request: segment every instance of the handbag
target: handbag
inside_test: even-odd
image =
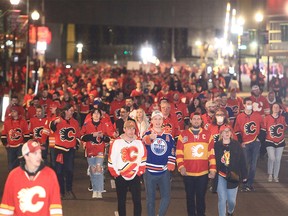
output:
[[[227,172],[226,179],[227,181],[233,183],[239,183],[240,178],[238,174],[236,172],[228,170],[230,171]]]

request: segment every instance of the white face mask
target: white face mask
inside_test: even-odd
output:
[[[222,123],[224,121],[224,117],[222,116],[216,116],[216,119],[218,123]]]
[[[253,105],[246,105],[246,109],[250,111],[250,109],[251,111],[253,107],[251,106]]]

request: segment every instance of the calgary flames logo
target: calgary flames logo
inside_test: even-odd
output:
[[[191,150],[192,150],[192,155],[193,157],[197,157],[199,158],[203,156],[204,154],[203,149],[204,151],[204,149],[203,145],[199,144],[195,146],[193,146]]]
[[[231,107],[235,117],[237,115],[239,114],[239,107],[238,106],[235,106]]]
[[[9,132],[9,136],[11,140],[12,141],[16,141],[20,140],[20,139],[22,136],[22,130],[19,128],[15,128],[17,129],[11,129]]]
[[[284,131],[284,126],[280,124],[276,125],[274,125],[270,126],[270,133],[272,138],[279,138],[283,135]]]
[[[138,149],[134,146],[130,146],[132,147],[126,147],[121,149],[121,157],[123,162],[133,162],[137,159],[138,153]]]
[[[24,213],[28,212],[35,213],[39,212],[42,208],[44,206],[44,202],[43,200],[41,201],[38,199],[44,199],[46,196],[46,192],[44,188],[40,186],[34,186],[36,187],[28,188],[24,188],[19,191],[18,194],[17,198],[19,199],[19,204],[20,210]]]
[[[37,138],[35,139],[40,138],[42,137],[43,127],[37,127],[33,129],[34,138]]]
[[[256,131],[256,123],[254,122],[249,122],[245,124],[244,127],[245,134],[248,134],[246,135],[250,134],[254,134]]]
[[[76,132],[74,128],[62,128],[59,133],[60,135],[60,140],[63,141],[68,141],[70,142],[74,140]]]

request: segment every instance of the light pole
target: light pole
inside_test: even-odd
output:
[[[12,86],[14,83],[15,76],[16,62],[16,55],[15,57],[16,49],[16,35],[17,27],[17,23],[16,23],[17,21],[15,20],[15,26],[13,30],[13,42],[12,59]],[[13,8],[13,13],[15,12],[14,8],[19,5],[20,1],[21,0],[10,0],[10,2]]]
[[[239,17],[237,21],[237,25],[238,41],[238,70],[239,78],[238,76],[239,82],[239,88],[241,92],[242,90],[242,82],[241,75],[242,77],[241,64],[241,49],[242,49],[241,45],[242,41],[241,42],[241,37],[243,34],[243,28],[245,21],[243,17]]]
[[[259,85],[259,81],[260,65],[259,61],[260,57],[260,25],[263,20],[263,18],[264,18],[262,13],[261,12],[257,12],[255,15],[255,19],[257,23],[257,47],[256,64],[256,81],[257,85]]]
[[[38,27],[37,21],[40,19],[40,15],[38,11],[36,10],[34,10],[31,14],[31,19],[33,20],[35,27],[36,31],[35,46],[35,50],[34,65],[34,69],[35,71],[34,78],[36,84],[38,77],[38,72],[40,65],[38,57]]]
[[[76,46],[78,55],[78,63],[80,64],[82,61],[82,56],[83,48],[83,44],[82,43],[78,43]]]

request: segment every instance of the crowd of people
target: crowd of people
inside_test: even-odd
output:
[[[34,211],[19,207],[19,201],[14,203],[6,199],[12,175],[20,170],[31,174],[31,167],[26,166],[29,162],[29,154],[41,151],[40,157],[43,161],[33,169],[34,178],[44,172],[43,167],[50,167],[55,171],[59,186],[58,190],[59,198],[67,200],[76,199],[73,189],[75,151],[80,148],[84,148],[88,166],[87,172],[90,177],[92,198],[99,199],[103,198],[105,171],[105,159],[108,158],[108,169],[111,175],[115,179],[118,202],[118,212],[120,216],[126,215],[126,194],[130,190],[134,206],[134,215],[141,215],[142,210],[141,199],[141,183],[143,178],[145,187],[147,215],[152,216],[156,214],[162,216],[166,214],[171,198],[171,177],[177,170],[183,178],[186,193],[187,215],[205,215],[205,197],[209,180],[213,178],[211,190],[218,193],[218,210],[220,216],[233,214],[235,207],[238,188],[242,191],[251,192],[255,190],[254,183],[258,156],[268,154],[267,181],[279,182],[280,162],[285,144],[284,134],[287,126],[286,109],[275,92],[269,92],[268,96],[264,97],[258,85],[252,85],[251,96],[243,99],[237,96],[239,89],[238,84],[229,85],[220,73],[212,77],[213,86],[209,87],[204,72],[197,76],[195,71],[182,67],[172,75],[169,69],[156,68],[150,73],[120,69],[112,69],[104,64],[100,67],[84,65],[75,69],[56,67],[43,77],[37,96],[30,88],[20,105],[18,95],[11,96],[11,102],[6,111],[4,125],[1,134],[1,140],[7,151],[9,175],[7,180],[0,210],[2,214],[20,211]],[[161,199],[159,209],[155,210],[155,193],[159,187]],[[51,203],[50,211],[59,213],[61,209],[59,204]],[[34,148],[23,152],[24,147],[33,143]],[[24,156],[26,163],[18,159]],[[52,209],[57,204],[59,208]]]

